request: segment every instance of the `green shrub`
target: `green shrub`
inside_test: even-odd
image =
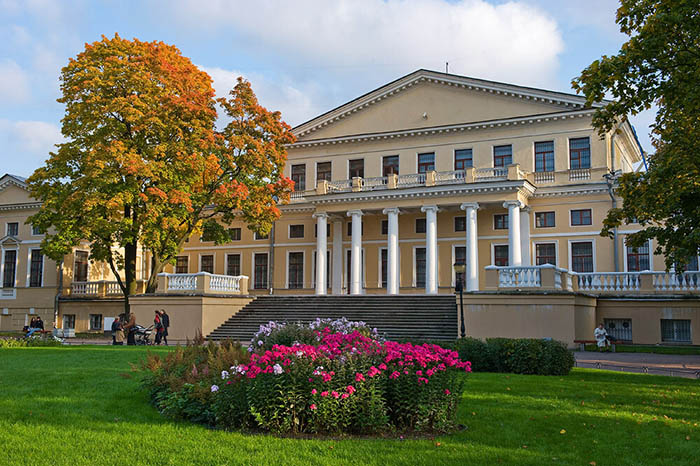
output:
[[[51,336],[41,336],[37,335],[27,338],[22,337],[20,338],[16,338],[0,339],[0,348],[11,348],[34,347],[57,347],[62,346],[62,341]]]
[[[470,337],[457,339],[453,346],[453,347],[459,354],[461,359],[469,360],[471,363],[472,371],[479,372],[489,371],[489,368],[493,366],[493,363],[488,352],[486,343],[482,340]]]

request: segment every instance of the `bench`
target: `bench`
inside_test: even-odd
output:
[[[579,348],[581,352],[585,351],[585,345],[588,344],[594,344],[598,345],[596,340],[574,340],[574,343],[579,344]],[[612,353],[616,352],[616,343],[614,342],[609,342],[611,350]]]

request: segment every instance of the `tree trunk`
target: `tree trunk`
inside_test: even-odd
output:
[[[156,292],[158,283],[157,279],[158,275],[162,272],[166,264],[157,257],[152,251],[152,263],[150,275],[147,283],[145,292],[151,294]]]

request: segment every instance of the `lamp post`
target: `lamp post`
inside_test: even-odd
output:
[[[465,264],[461,263],[455,263],[453,266],[456,276],[455,291],[459,292],[460,300],[460,333],[459,337],[466,337],[463,306],[463,280],[462,278],[465,271]]]

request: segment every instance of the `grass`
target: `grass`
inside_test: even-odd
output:
[[[670,355],[700,355],[700,346],[668,346],[646,345],[634,345],[616,344],[616,352],[641,353],[672,354]],[[586,351],[598,352],[597,345],[585,345]]]
[[[461,464],[562,464],[583,465],[696,464],[700,444],[700,384],[694,380],[578,369],[565,377],[524,376],[500,374],[474,374],[469,376],[459,417],[467,430],[433,439],[372,439],[304,440],[214,431],[195,425],[164,420],[150,405],[135,379],[121,376],[147,351],[141,348],[84,346],[78,347],[2,349],[0,358],[0,464],[211,464],[301,465],[306,464]],[[168,351],[164,347],[150,351]]]

